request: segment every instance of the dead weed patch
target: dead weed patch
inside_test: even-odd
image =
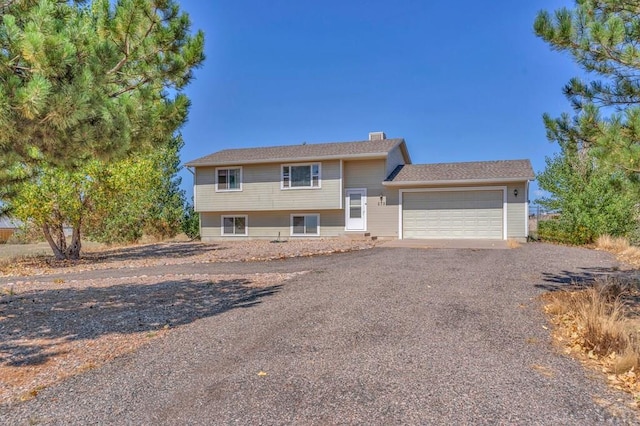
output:
[[[608,235],[603,235],[596,240],[596,249],[610,252],[616,255],[619,260],[635,267],[640,267],[640,247],[632,246],[626,238],[620,237],[612,237]]]
[[[547,293],[541,297],[545,303],[544,308],[555,328],[554,337],[564,349],[566,353],[575,356],[589,366],[599,369],[606,374],[610,384],[614,387],[631,393],[636,401],[640,400],[640,383],[639,378],[640,370],[640,308],[637,302],[640,297],[640,292],[637,285],[623,282],[617,278],[596,282],[593,286],[583,289]]]
[[[520,248],[521,246],[520,242],[514,239],[508,239],[507,242],[507,247],[510,249]]]

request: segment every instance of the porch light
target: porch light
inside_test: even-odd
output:
[[[515,195],[513,196],[517,198],[518,194],[518,189],[514,189],[513,194]]]

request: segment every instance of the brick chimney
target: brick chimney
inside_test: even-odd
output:
[[[386,136],[384,132],[370,132],[369,135],[369,140],[371,141],[378,140],[382,140],[386,139]]]

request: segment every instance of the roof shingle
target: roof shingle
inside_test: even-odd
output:
[[[208,155],[186,163],[187,167],[243,164],[250,163],[264,163],[268,162],[316,160],[320,159],[377,156],[383,157],[396,146],[404,142],[403,138],[393,138],[395,139],[373,140],[361,141],[295,145],[253,148],[227,149]]]
[[[408,183],[425,183],[432,182],[476,180],[480,181],[513,179],[532,180],[536,177],[529,160],[502,160],[498,161],[466,162],[408,165],[398,166],[384,182],[393,184]]]

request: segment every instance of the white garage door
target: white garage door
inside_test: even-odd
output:
[[[403,238],[444,239],[476,239],[503,239],[503,190],[489,190],[479,191],[442,191],[420,192],[404,192],[402,196],[403,214]]]

